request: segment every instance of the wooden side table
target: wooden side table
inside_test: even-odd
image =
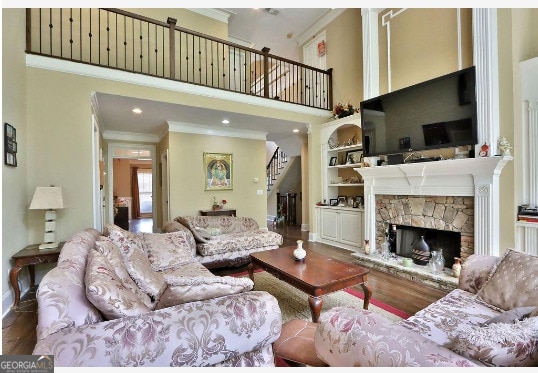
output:
[[[15,293],[15,298],[13,306],[13,310],[17,310],[20,302],[20,290],[18,282],[18,274],[23,267],[28,266],[31,282],[30,287],[35,286],[35,265],[40,264],[57,262],[62,248],[65,242],[60,242],[58,248],[52,249],[39,249],[39,244],[30,245],[16,253],[12,258],[14,262],[11,270],[10,271],[10,281]]]
[[[200,210],[201,217],[202,216],[236,216],[236,210],[234,209],[221,209],[219,210]]]

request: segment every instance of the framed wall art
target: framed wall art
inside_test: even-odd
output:
[[[4,161],[6,165],[16,167],[17,165],[17,146],[16,129],[8,123],[4,123]]]
[[[205,190],[228,190],[233,189],[233,172],[232,153],[208,153],[204,152],[203,155],[204,177]]]

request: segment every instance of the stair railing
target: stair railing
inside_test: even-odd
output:
[[[277,179],[280,172],[285,166],[287,162],[287,156],[278,146],[268,164],[266,169],[267,181],[267,191],[269,192]]]

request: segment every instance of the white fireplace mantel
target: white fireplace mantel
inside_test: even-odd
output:
[[[460,159],[362,168],[354,168],[364,179],[364,239],[372,239],[376,237],[376,195],[388,194],[399,195],[465,196],[474,196],[475,207],[474,220],[475,253],[499,256],[499,175],[506,164],[514,158],[510,156]]]

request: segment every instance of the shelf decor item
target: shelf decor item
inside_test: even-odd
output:
[[[335,119],[342,118],[352,115],[358,112],[358,109],[354,108],[352,104],[349,102],[345,104],[339,103],[335,105],[332,111],[333,116]]]
[[[412,250],[412,259],[415,264],[424,266],[428,264],[430,259],[430,248],[424,239],[424,236],[420,236],[422,237],[414,243]]]
[[[370,245],[369,240],[364,240],[364,248],[365,254],[370,255]]]

